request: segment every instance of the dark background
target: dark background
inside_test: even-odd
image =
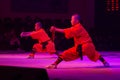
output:
[[[1,43],[0,48],[2,50],[16,50],[19,48],[26,51],[30,51],[32,47],[32,46],[36,41],[31,39],[30,37],[26,38],[20,38],[19,33],[20,35],[21,31],[32,31],[34,28],[34,23],[37,21],[41,21],[43,24],[44,28],[49,35],[50,36],[51,36],[51,32],[50,34],[49,29],[51,25],[55,25],[60,28],[63,28],[70,27],[70,18],[73,13],[77,13],[80,14],[81,18],[81,22],[89,33],[92,38],[97,50],[104,51],[119,51],[120,49],[120,36],[119,38],[120,30],[119,32],[120,28],[120,9],[116,10],[114,9],[112,12],[111,6],[109,6],[110,10],[111,11],[107,11],[107,1],[109,0],[1,0],[0,3],[0,45]],[[55,43],[58,50],[63,50],[67,49],[73,45],[73,40],[71,39],[69,40],[65,39],[64,35],[59,33],[56,33]],[[14,31],[15,36],[19,39],[20,43],[20,45],[17,44],[17,43],[13,46],[11,47],[10,43],[11,37],[10,33],[13,29]],[[120,1],[118,0],[119,1],[118,3],[120,7]],[[113,4],[116,5],[116,3]],[[111,2],[110,5],[112,4]],[[113,0],[115,1],[117,0]]]

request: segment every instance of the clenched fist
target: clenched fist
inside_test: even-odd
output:
[[[24,33],[25,32],[21,32],[20,37],[23,37]]]
[[[55,26],[51,26],[50,31],[50,32],[54,32],[56,27]]]

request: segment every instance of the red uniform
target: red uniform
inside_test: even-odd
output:
[[[87,56],[90,60],[95,61],[97,61],[99,59],[100,55],[95,49],[94,45],[92,41],[92,40],[87,32],[80,23],[78,24],[77,24],[73,26],[70,28],[64,29],[64,33],[66,38],[69,39],[70,38],[74,38],[74,45],[71,49],[70,47],[69,49],[64,51],[60,56],[63,60],[68,61],[76,59],[80,57],[78,53],[77,51],[76,53],[76,49],[79,44],[83,45],[82,46],[82,54]]]
[[[42,29],[41,29],[37,31],[34,31],[29,35],[33,38],[31,39],[35,39],[39,41],[40,42],[33,45],[33,49],[34,49],[38,52],[47,52],[52,53],[56,52],[54,43],[52,42],[46,32]],[[44,42],[48,42],[48,44],[47,44],[45,49],[42,48],[42,43]]]

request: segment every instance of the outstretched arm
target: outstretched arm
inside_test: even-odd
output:
[[[64,29],[57,28],[54,26],[53,25],[50,29],[51,32],[57,31],[56,32],[64,33]]]
[[[22,37],[26,37],[30,36],[31,32],[21,32],[20,36]]]

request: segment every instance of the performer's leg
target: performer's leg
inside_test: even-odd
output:
[[[37,51],[33,48],[31,52],[28,57],[28,58],[33,59],[36,52]]]
[[[56,61],[52,64],[56,65],[60,64],[59,63],[63,61],[63,59],[59,57],[58,57]]]
[[[69,49],[64,51],[64,52],[60,54],[55,62],[49,66],[45,67],[49,69],[53,69],[57,68],[57,65],[64,60],[65,61],[69,61],[74,60],[78,58],[79,58],[79,56],[76,51],[76,47],[71,47],[73,48],[69,48]],[[73,55],[74,55],[74,56],[73,57]]]
[[[100,56],[99,60],[103,63],[105,67],[110,67],[109,63],[101,56]]]
[[[52,64],[46,67],[46,68],[51,69],[56,69],[58,64],[63,61],[63,59],[59,57],[58,57],[56,61]]]
[[[82,45],[78,45],[76,51],[77,51],[79,55],[81,60],[83,60],[82,48]]]

